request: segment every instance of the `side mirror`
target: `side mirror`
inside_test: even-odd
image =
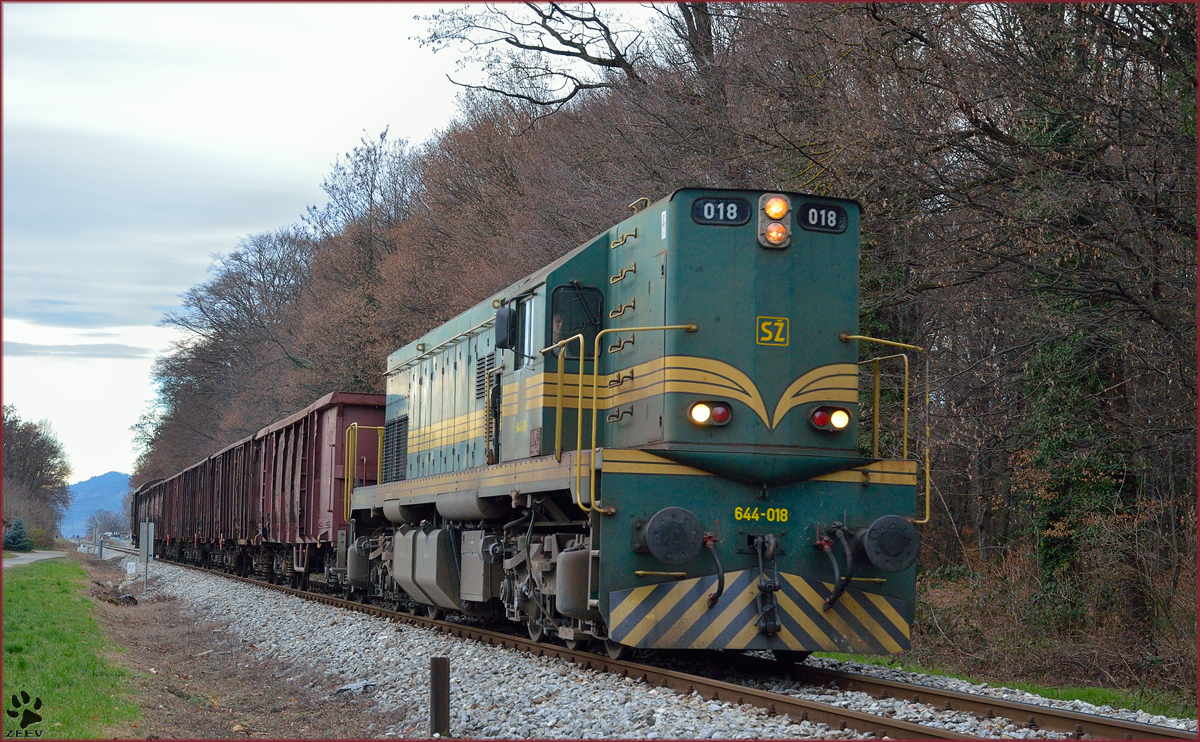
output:
[[[495,340],[494,344],[496,349],[515,349],[517,342],[517,314],[514,308],[506,306],[497,309],[495,324]]]

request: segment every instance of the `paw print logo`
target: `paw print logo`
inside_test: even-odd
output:
[[[6,711],[7,715],[14,719],[20,717],[20,728],[24,729],[42,721],[42,716],[35,712],[42,707],[42,700],[38,698],[33,698],[32,708],[29,708],[31,697],[27,692],[21,691],[20,696],[14,694],[11,698],[12,708]]]

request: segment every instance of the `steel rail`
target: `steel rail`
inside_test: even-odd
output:
[[[816,685],[832,685],[838,689],[863,692],[879,698],[894,698],[932,705],[948,710],[964,711],[985,719],[1004,717],[1029,729],[1046,729],[1070,735],[1077,740],[1087,734],[1094,739],[1198,739],[1196,734],[1163,726],[1147,724],[1069,710],[879,678],[872,676],[798,664],[785,663],[744,655],[737,655],[731,658],[722,658],[728,663],[754,673],[783,675]]]
[[[132,549],[127,547],[108,545],[110,544],[105,544],[104,549],[110,550],[132,555],[140,555],[140,551],[137,549]],[[174,562],[170,562],[168,563],[175,564]]]
[[[794,720],[826,725],[832,729],[850,729],[896,739],[976,739],[968,735],[798,698],[634,662],[615,660],[585,651],[573,651],[557,645],[524,639],[508,634],[452,622],[440,621],[315,592],[305,591],[176,562],[168,563],[270,589],[328,605],[437,630],[449,635],[527,652],[533,656],[565,659],[586,669],[638,679],[654,687],[668,688],[680,693],[699,692],[705,699],[756,706],[776,715],[785,714]]]

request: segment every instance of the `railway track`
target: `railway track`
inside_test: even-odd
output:
[[[1086,735],[1095,739],[1197,739],[1196,735],[1180,730],[1073,711],[883,679],[867,675],[833,670],[801,664],[786,666],[775,661],[746,656],[734,656],[731,663],[746,670],[763,674],[785,675],[810,684],[833,687],[842,690],[863,692],[877,698],[893,698],[934,705],[949,710],[964,711],[982,718],[1004,717],[1031,729],[1043,729],[1066,733],[1077,739]]]
[[[140,553],[138,549],[130,548],[121,546],[111,545],[106,543],[103,548],[107,551],[112,551],[135,556],[140,556]],[[186,566],[185,564],[180,566]]]
[[[557,657],[592,670],[636,678],[654,686],[668,688],[681,693],[699,692],[706,699],[754,706],[795,719],[824,724],[833,729],[852,729],[878,737],[907,738],[969,739],[974,737],[944,729],[894,719],[637,662],[612,660],[607,657],[456,622],[440,621],[321,593],[304,591],[189,565],[178,565],[348,610],[433,629],[457,637],[520,650],[541,657]],[[880,698],[894,698],[969,713],[985,719],[1004,717],[1029,728],[1059,732],[1075,738],[1112,739],[1197,739],[1195,735],[1182,730],[900,682],[799,664],[792,665],[746,655],[721,656],[721,662],[754,674],[790,678],[818,686],[861,692]],[[124,553],[137,554],[137,549],[109,547]]]

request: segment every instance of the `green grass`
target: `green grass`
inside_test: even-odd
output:
[[[83,593],[87,575],[77,563],[62,559],[50,559],[5,571],[3,585],[3,698],[6,711],[11,707],[11,697],[23,691],[42,700],[41,723],[30,726],[26,731],[42,730],[44,738],[91,738],[99,736],[104,728],[119,721],[136,718],[140,711],[124,695],[127,673],[103,658],[115,648],[103,635],[93,616],[94,604]],[[19,729],[19,720],[3,714],[4,730]]]
[[[889,656],[867,655],[816,652],[813,656],[896,668],[915,673],[939,675],[957,678],[974,684],[987,683],[992,686],[1000,686],[1021,690],[1051,699],[1062,700],[1079,700],[1096,705],[1106,705],[1116,708],[1136,710],[1178,718],[1195,718],[1197,714],[1196,706],[1182,692],[1175,696],[1148,688],[1136,693],[1101,687],[1056,687],[1016,681],[991,679],[983,680],[939,668],[926,666]]]
[[[5,551],[2,552],[4,558],[6,559],[16,557],[17,555],[15,552]]]
[[[1097,705],[1107,705],[1112,707],[1146,711],[1147,713],[1179,718],[1195,718],[1198,713],[1195,705],[1188,703],[1182,693],[1175,697],[1165,692],[1157,692],[1151,689],[1146,689],[1136,694],[1107,688],[1091,687],[1052,687],[1020,682],[1003,684],[1007,686],[1049,698],[1063,700],[1080,700]]]

